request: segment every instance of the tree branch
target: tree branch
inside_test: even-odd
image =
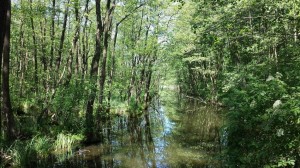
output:
[[[146,4],[144,3],[141,4],[135,8],[132,12],[126,15],[118,22],[117,23],[116,25],[118,26],[131,15],[137,10]]]

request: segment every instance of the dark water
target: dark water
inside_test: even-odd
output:
[[[156,101],[149,111],[149,116],[141,115],[137,117],[121,116],[114,119],[104,130],[106,134],[105,143],[101,144],[84,147],[78,149],[71,153],[57,154],[50,167],[77,167],[81,168],[88,167],[103,167],[107,168],[114,167],[156,167],[160,168],[175,167],[195,167],[199,168],[203,167],[221,167],[221,163],[219,158],[220,150],[220,140],[219,131],[223,121],[218,110],[212,107],[206,107],[194,100],[179,99],[172,91],[167,91],[162,95],[160,99]],[[148,117],[150,122],[146,122]]]

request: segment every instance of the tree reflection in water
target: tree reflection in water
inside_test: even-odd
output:
[[[211,107],[205,107],[197,102],[188,100],[182,100],[178,101],[174,95],[161,100],[157,101],[149,111],[141,115],[124,115],[113,118],[104,123],[103,130],[104,139],[101,144],[84,147],[75,151],[73,155],[62,162],[55,164],[55,167],[116,167],[209,167],[220,167],[221,163],[219,158],[220,150],[220,140],[219,131],[222,124],[222,118],[217,110]]]

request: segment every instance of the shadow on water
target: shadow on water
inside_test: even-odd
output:
[[[214,167],[221,167],[221,162],[219,161],[220,147],[220,139],[219,132],[223,122],[218,110],[211,107],[206,107],[193,100],[188,100],[178,99],[175,94],[169,91],[163,94],[162,98],[155,101],[148,113],[137,117],[129,116],[120,116],[112,119],[111,122],[106,124],[103,130],[105,137],[105,142],[101,144],[88,146],[75,150],[72,154],[58,155],[51,159],[51,163],[48,163],[49,167],[95,167],[99,168],[104,167],[157,167],[161,168],[168,167],[195,167],[199,168]]]

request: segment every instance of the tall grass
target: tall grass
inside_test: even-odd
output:
[[[51,139],[47,137],[43,136],[39,137],[37,136],[27,141],[22,141],[18,140],[13,143],[7,150],[6,152],[11,158],[11,159],[6,161],[14,167],[31,167],[37,164],[37,161],[47,157],[50,153],[49,151],[51,151],[52,147]]]
[[[54,144],[54,150],[56,158],[58,162],[63,162],[69,158],[73,156],[73,149],[77,146],[78,146],[81,141],[83,140],[83,136],[82,135],[78,135],[66,134],[61,133],[57,135],[57,138]]]
[[[55,151],[61,151],[65,152],[68,151],[72,151],[72,150],[77,144],[78,146],[80,142],[83,138],[83,136],[82,135],[78,135],[66,134],[61,133],[57,135],[57,139],[56,139],[54,147]]]
[[[3,154],[5,157],[5,159],[2,159],[0,163],[0,167],[37,167],[45,161],[51,156],[49,155],[55,155],[58,162],[63,162],[68,158],[72,156],[72,150],[77,146],[78,146],[83,139],[83,135],[65,134],[61,133],[57,135],[56,139],[51,138],[48,136],[36,136],[29,140],[23,141],[25,140],[17,140],[9,147],[4,149]]]

